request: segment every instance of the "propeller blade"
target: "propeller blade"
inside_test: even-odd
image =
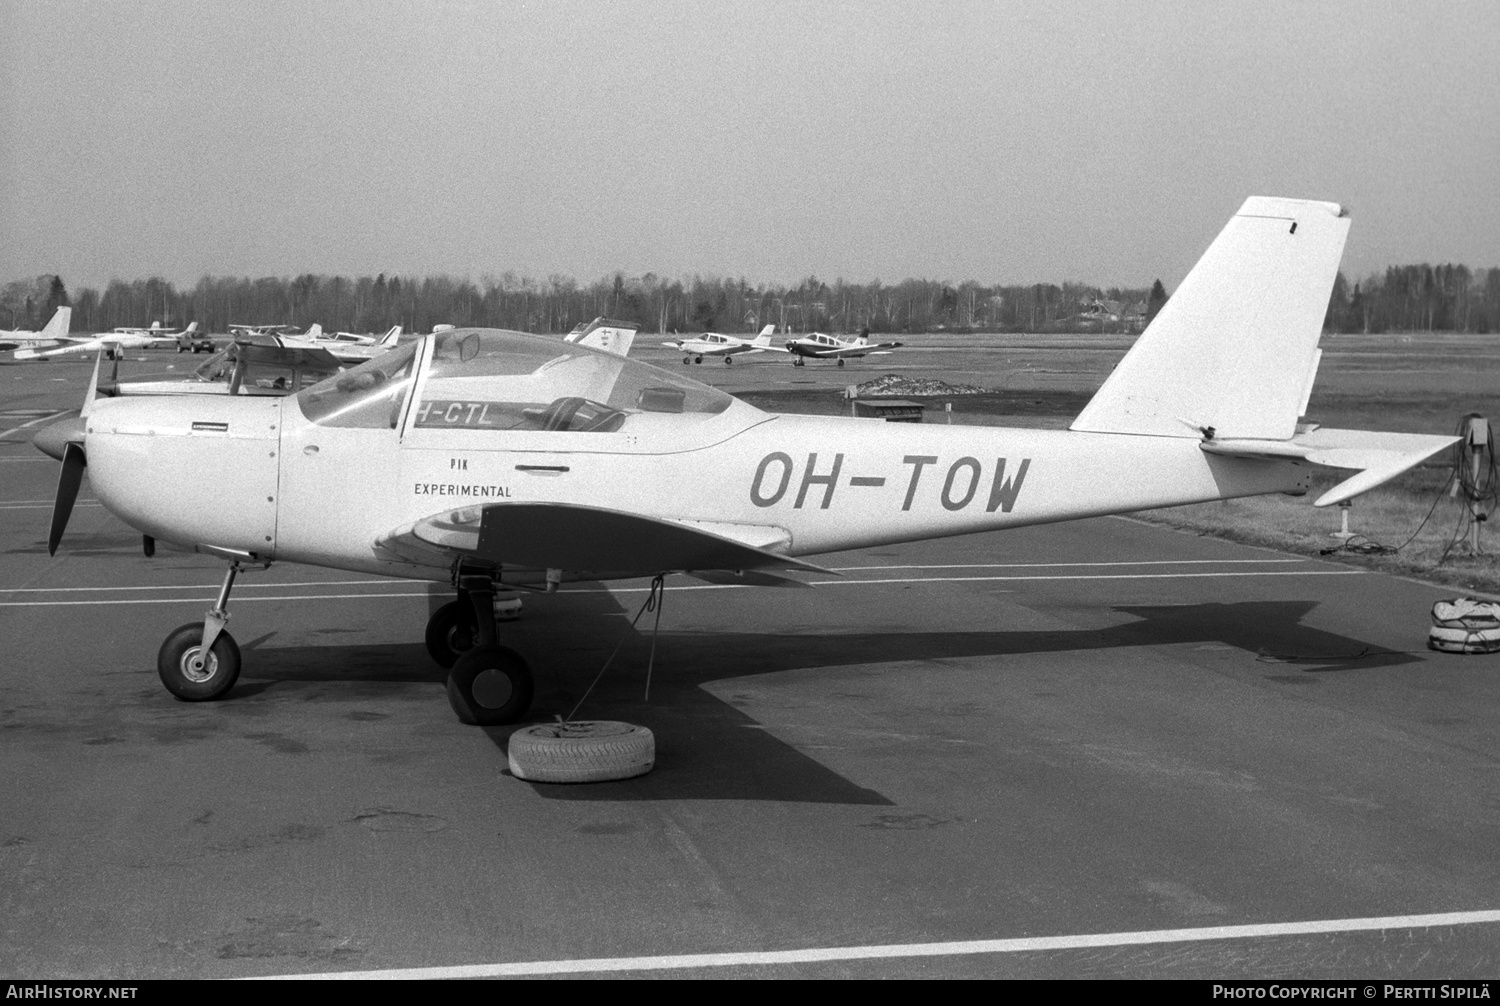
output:
[[[79,490],[83,473],[86,463],[84,449],[79,443],[69,441],[65,447],[48,540],[49,557],[54,555],[66,527]]]

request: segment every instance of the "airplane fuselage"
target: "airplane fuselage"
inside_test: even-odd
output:
[[[99,400],[88,422],[86,450],[93,489],[108,509],[145,534],[189,547],[203,543],[272,559],[423,579],[446,579],[449,570],[393,558],[374,545],[384,533],[449,508],[508,502],[568,503],[760,530],[795,556],[1262,493],[1307,491],[1309,466],[1293,460],[1253,460],[1208,454],[1192,439],[1025,429],[892,424],[876,420],[767,414],[738,401],[722,414],[676,425],[669,442],[651,432],[657,421],[682,417],[633,416],[616,432],[477,431],[469,428],[335,429],[307,420],[294,397]]]

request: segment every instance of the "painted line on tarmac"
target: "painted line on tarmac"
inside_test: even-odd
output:
[[[0,431],[0,441],[4,441],[10,434],[19,432],[30,428],[42,423],[67,415],[71,410],[63,410],[33,419],[18,426]]]
[[[213,583],[148,586],[109,587],[56,587],[0,588],[0,593],[66,592],[99,592],[118,591],[219,589],[220,582]],[[259,584],[240,582],[236,584],[236,590],[308,587],[322,587],[372,585],[404,586],[414,581],[394,582],[384,579],[363,579],[365,580],[288,582]]]
[[[0,601],[0,607],[79,606],[169,604],[213,602],[213,597],[204,595],[199,597],[177,598],[149,598],[86,600]],[[233,604],[258,602],[306,600],[400,598],[430,597],[428,591],[414,592],[374,592],[343,594],[281,595],[266,597],[234,597]],[[216,586],[206,589],[217,590]]]
[[[1293,571],[1243,571],[1204,573],[1154,573],[952,577],[932,577],[803,581],[809,586],[842,586],[883,584],[1095,580],[1308,576],[1366,575],[1367,571],[1360,569],[1318,569]],[[151,598],[78,600],[0,601],[0,607],[203,603],[205,597],[187,598]],[[377,592],[348,594],[282,595],[238,598],[236,603],[247,602],[336,599],[431,597],[429,591]],[[671,587],[673,591],[753,589],[759,584],[697,584]],[[587,593],[636,593],[649,591],[650,587],[600,588],[558,590],[558,594]],[[189,588],[37,588],[46,590],[217,589],[218,584]]]
[[[31,509],[53,509],[55,505],[54,501],[45,503],[0,504],[0,511]],[[101,507],[104,505],[97,501],[79,501],[74,506],[79,507]]]
[[[268,976],[258,980],[446,979],[665,970],[817,963],[823,962],[996,954],[1142,945],[1253,939],[1284,936],[1416,929],[1500,922],[1500,911],[1491,910],[1418,915],[1294,922],[1064,936],[815,948],[781,951],[755,951],[541,961]]]
[[[1077,580],[1163,579],[1306,576],[1329,575],[1333,576],[1364,575],[1369,571],[1353,568],[1303,570],[1264,570],[1168,573],[1070,574],[1046,574],[1003,576],[927,577],[863,579],[845,579],[808,582],[815,586],[885,583],[1022,581]]]
[[[980,569],[1023,568],[1121,567],[1177,565],[1281,564],[1297,564],[1311,561],[1304,558],[1280,558],[1276,559],[1218,559],[1125,561],[1113,562],[1074,562],[940,565],[926,564],[871,566],[829,567],[839,572],[912,569]]]
[[[887,584],[992,582],[1071,580],[1106,580],[1250,577],[1268,577],[1365,575],[1372,571],[1355,568],[1320,568],[1305,570],[1268,570],[1185,573],[1060,574],[1046,575],[920,577],[819,580],[797,581],[812,587]],[[649,591],[649,587],[602,587],[578,589],[561,589],[557,593],[641,593]],[[670,587],[672,591],[730,589],[746,589],[762,586],[757,584],[701,584]]]

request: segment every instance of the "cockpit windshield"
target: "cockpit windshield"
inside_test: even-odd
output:
[[[631,415],[643,413],[692,413],[711,415],[725,411],[733,401],[727,394],[636,361],[588,347],[515,332],[471,329],[436,334],[429,370],[414,416],[414,427],[587,432],[610,432],[620,429]]]
[[[390,351],[301,392],[296,397],[305,417],[324,426],[395,429],[414,376],[414,365],[419,344],[415,343]]]

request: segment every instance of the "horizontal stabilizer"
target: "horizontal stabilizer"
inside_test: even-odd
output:
[[[443,512],[393,532],[377,544],[388,548],[421,543],[436,549],[520,567],[544,569],[660,572],[664,571],[790,569],[829,572],[821,567],[775,552],[764,545],[783,546],[791,540],[783,529],[745,525],[671,520],[601,508],[561,503],[500,503]]]
[[[1318,428],[1289,440],[1213,439],[1199,445],[1207,453],[1238,457],[1268,459],[1299,459],[1326,467],[1360,470],[1357,474],[1338,484],[1316,500],[1313,506],[1324,507],[1343,502],[1382,484],[1456,442],[1458,438],[1453,436],[1377,432]]]

